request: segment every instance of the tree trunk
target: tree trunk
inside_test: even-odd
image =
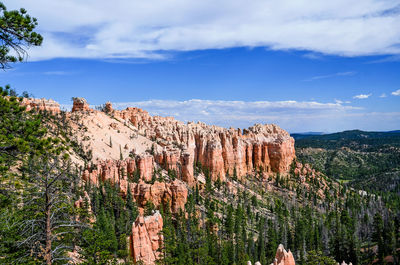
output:
[[[45,255],[44,257],[47,265],[51,265],[52,264],[51,253],[51,242],[52,244],[51,237],[51,221],[50,223],[51,213],[50,209],[48,192],[46,189],[46,213],[46,240]]]

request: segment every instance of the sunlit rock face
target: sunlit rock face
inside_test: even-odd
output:
[[[28,111],[33,110],[43,111],[47,111],[54,114],[60,113],[60,104],[55,101],[51,99],[47,99],[41,98],[43,99],[33,98],[23,98],[21,102],[21,105],[26,107],[27,112]]]
[[[196,123],[190,122],[186,124],[178,121],[171,117],[152,116],[142,109],[136,108],[129,108],[121,111],[112,110],[113,115],[131,123],[138,128],[139,134],[156,141],[158,146],[155,150],[155,161],[165,169],[175,170],[189,186],[194,186],[193,165],[200,165],[208,170],[213,180],[219,179],[224,181],[227,175],[236,175],[240,178],[255,171],[282,173],[288,172],[291,164],[295,157],[294,140],[286,131],[273,124],[262,125],[258,124],[242,131],[238,129],[228,129],[216,126],[210,126],[200,122]]]
[[[89,105],[85,99],[84,98],[74,97],[73,99],[73,103],[72,112],[83,111],[89,111],[90,109]]]
[[[288,251],[285,250],[283,245],[281,243],[278,247],[275,258],[274,262],[270,265],[295,265],[295,261],[292,253],[290,250]]]
[[[138,216],[132,227],[132,233],[130,237],[130,247],[132,259],[136,262],[141,261],[145,264],[155,264],[155,262],[158,258],[160,254],[158,250],[159,250],[163,242],[163,237],[160,233],[163,227],[163,222],[161,214],[157,210],[153,215],[149,216]]]

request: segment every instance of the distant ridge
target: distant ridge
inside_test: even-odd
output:
[[[378,139],[390,137],[393,137],[393,135],[400,134],[400,130],[386,131],[373,131],[351,130],[347,130],[345,131],[333,133],[314,132],[294,133],[290,135],[296,140],[304,139],[307,138],[307,139],[311,138],[315,140],[352,140],[369,138],[370,139]]]
[[[346,131],[328,134],[322,134],[318,135],[314,134],[294,134],[290,135],[296,140],[295,146],[300,148],[307,147],[316,147],[314,148],[322,147],[330,149],[332,148],[347,147],[354,146],[355,144],[360,145],[378,146],[387,145],[400,146],[400,130],[388,131],[379,131],[381,132],[374,131],[350,130]]]
[[[296,140],[311,137],[309,136],[314,136],[323,135],[326,133],[320,132],[302,132],[298,133],[292,133],[291,136]]]

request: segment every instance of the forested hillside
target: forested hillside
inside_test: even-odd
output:
[[[400,134],[398,131],[386,132],[365,132],[356,130],[324,135],[293,135],[296,139],[296,154],[299,160],[306,163],[310,163],[318,170],[326,174],[339,180],[350,181],[352,186],[362,189],[378,191],[389,191],[399,194],[400,190]]]
[[[399,226],[399,196],[386,195],[373,191],[360,191],[338,182],[327,174],[321,173],[308,164],[293,160],[286,173],[265,172],[262,168],[240,175],[237,171],[227,172],[224,179],[212,175],[209,167],[196,162],[193,167],[193,182],[190,186],[175,169],[169,169],[168,164],[154,164],[154,168],[139,167],[152,156],[156,156],[158,140],[151,135],[147,156],[132,153],[129,158],[125,158],[125,150],[117,144],[117,136],[133,126],[124,127],[125,120],[108,106],[100,111],[90,110],[78,100],[74,113],[53,111],[44,110],[37,113],[35,108],[28,112],[21,106],[22,98],[9,96],[11,89],[3,89],[1,101],[3,110],[2,128],[8,130],[15,137],[2,139],[1,231],[0,259],[2,263],[33,264],[62,264],[69,262],[88,264],[131,263],[139,258],[131,251],[135,244],[135,224],[138,216],[152,217],[156,210],[160,211],[163,222],[162,230],[163,241],[156,253],[158,264],[245,264],[249,261],[269,264],[273,262],[276,249],[280,243],[292,251],[297,264],[314,264],[318,260],[324,264],[334,264],[339,261],[356,264],[368,264],[376,260],[396,261],[400,235]],[[94,128],[104,128],[107,133],[104,144],[110,150],[116,150],[117,159],[96,166],[92,158],[97,155],[89,145],[100,136],[92,134],[92,121]],[[146,144],[146,133],[129,138],[132,144]],[[138,167],[133,171],[127,166],[134,160]],[[24,137],[26,130],[37,137]]]

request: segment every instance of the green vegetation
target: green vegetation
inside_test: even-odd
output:
[[[311,164],[316,169],[331,177],[346,181],[351,186],[359,189],[385,192],[389,191],[395,193],[400,194],[400,132],[396,131],[392,132],[374,132],[352,131],[325,135],[294,135],[295,138],[300,138],[296,142],[296,155],[301,162]]]
[[[247,183],[249,190],[239,190],[236,195],[227,192],[224,182],[219,191],[214,183],[209,182],[200,196],[196,190],[190,193],[185,211],[173,216],[168,208],[163,210],[164,228],[163,233],[166,244],[163,250],[162,264],[246,264],[246,260],[261,261],[263,265],[272,263],[278,244],[282,243],[294,252],[296,264],[336,264],[335,260],[362,264],[371,263],[382,252],[381,258],[395,253],[395,248],[400,246],[399,208],[373,194],[363,196],[328,179],[327,188],[321,197],[319,190],[325,176],[314,180],[309,177],[305,182],[311,189],[306,189],[294,173],[286,178],[276,176],[271,183],[280,183],[276,191],[263,194],[259,200],[253,196],[249,196],[249,191],[259,192],[262,184],[254,180]],[[378,246],[378,253],[374,252],[374,246]],[[205,215],[204,219],[197,216]],[[380,223],[376,224],[379,216]]]
[[[37,25],[37,20],[28,15],[25,9],[8,11],[4,4],[0,2],[0,69],[10,68],[9,63],[13,63],[19,61],[23,61],[27,54],[25,48],[31,46],[40,46],[43,40],[42,36],[34,31],[34,30]]]
[[[128,263],[128,258],[127,237],[131,234],[132,224],[138,215],[138,211],[129,189],[126,200],[121,198],[119,188],[112,186],[109,182],[105,182],[104,185],[97,187],[87,185],[85,189],[90,199],[91,204],[87,201],[82,209],[83,215],[88,218],[82,221],[88,222],[92,218],[96,220],[93,225],[82,228],[82,236],[77,243],[81,248],[80,254],[85,258],[84,264],[108,264],[112,261],[116,262],[117,258],[122,259]],[[89,205],[92,212],[89,212]]]

